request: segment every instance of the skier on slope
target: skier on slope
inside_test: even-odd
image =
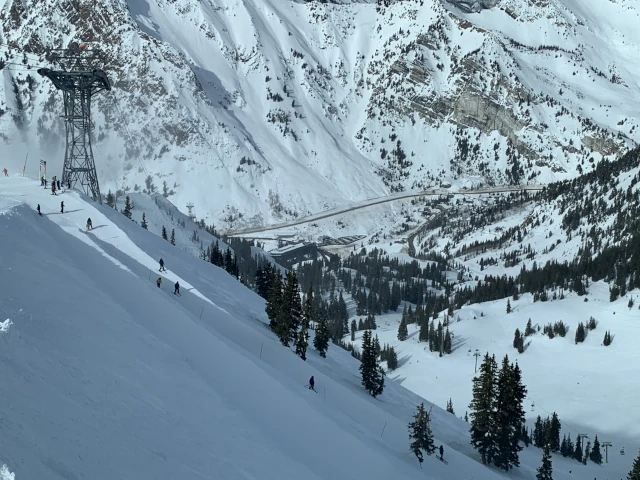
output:
[[[159,267],[160,265],[159,271],[162,272],[162,271],[166,272],[166,270],[164,266],[164,262],[162,258],[159,261]]]
[[[37,204],[37,211],[40,216],[42,216],[40,205],[41,204]]]
[[[443,455],[444,450],[443,445],[440,445],[439,449],[440,457],[441,460],[444,460]]]
[[[61,208],[60,213],[64,213],[64,201],[62,201],[61,204]]]
[[[315,386],[314,376],[311,376],[310,380],[309,381],[309,389],[314,390],[315,392],[314,384]]]
[[[176,282],[174,286],[174,291],[173,293],[177,295],[180,295],[180,287],[179,282]]]
[[[56,192],[56,186],[54,182],[52,182],[51,186],[51,190],[53,195],[57,195]]]
[[[157,277],[159,278],[156,281],[157,287],[160,288],[161,286],[162,281],[161,277]]]

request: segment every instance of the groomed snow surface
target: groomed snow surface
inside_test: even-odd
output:
[[[389,380],[383,395],[374,400],[361,389],[357,360],[333,345],[326,360],[311,349],[306,363],[278,343],[265,324],[264,301],[218,268],[199,259],[135,224],[113,209],[88,202],[72,191],[53,196],[31,179],[12,177],[0,179],[0,234],[2,293],[0,304],[3,326],[0,336],[0,426],[0,478],[33,479],[288,479],[455,479],[494,480],[505,476],[481,465],[470,446],[467,423],[433,406],[433,425],[437,445],[444,444],[448,466],[428,456],[422,469],[409,451],[406,425],[421,398]],[[588,466],[554,457],[554,479],[584,478],[622,478],[628,465]],[[523,466],[507,475],[512,478],[533,479],[542,454],[539,449],[528,448],[521,455]],[[158,258],[164,258],[168,271],[160,290],[155,285]],[[304,387],[310,375],[315,375],[317,394]],[[174,281],[180,281],[182,296],[171,296]],[[86,217],[93,219],[94,230],[84,233]],[[64,199],[66,213],[60,214],[59,203]],[[39,203],[43,214],[40,218],[34,208]],[[442,382],[442,391],[453,387]]]

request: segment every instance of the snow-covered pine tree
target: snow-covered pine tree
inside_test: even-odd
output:
[[[548,444],[544,447],[541,466],[537,468],[537,472],[536,477],[537,480],[553,480],[552,473],[552,462],[550,450],[550,445]]]
[[[587,440],[587,444],[586,444],[582,460],[582,462],[585,466],[586,465],[588,460],[591,453],[591,442]]]
[[[382,393],[384,389],[384,373],[379,365],[374,344],[372,340],[371,331],[366,330],[363,335],[363,339],[361,353],[361,364],[359,368],[361,373],[363,387],[374,397]]]
[[[319,353],[321,357],[325,358],[328,349],[329,343],[329,334],[327,322],[326,318],[323,312],[318,312],[317,317],[317,326],[315,331],[314,342],[314,347]]]
[[[497,364],[495,358],[487,353],[480,367],[479,375],[473,378],[473,397],[469,407],[471,411],[471,443],[481,456],[484,465],[492,463],[497,453],[497,427],[495,423],[495,415],[497,391]]]
[[[168,240],[167,232],[165,227],[163,224],[162,229],[162,234],[161,232],[162,237],[164,240]]]
[[[398,340],[401,341],[405,341],[408,337],[408,331],[406,323],[406,317],[403,313],[403,316],[399,325],[397,336]]]
[[[146,219],[145,213],[143,211],[141,227],[145,229],[148,229],[148,225]]]
[[[409,437],[412,441],[410,445],[410,449],[416,456],[421,465],[423,461],[423,451],[427,453],[427,455],[432,455],[436,450],[433,439],[433,434],[430,425],[430,414],[425,411],[424,405],[422,402],[417,408],[416,412],[414,415],[414,421],[408,424]]]

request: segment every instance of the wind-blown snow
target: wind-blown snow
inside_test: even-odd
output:
[[[0,323],[0,333],[4,333],[8,332],[10,327],[12,324],[12,323],[11,319],[6,319],[5,321],[1,322]]]

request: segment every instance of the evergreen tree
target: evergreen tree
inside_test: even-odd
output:
[[[541,466],[537,468],[536,480],[553,480],[552,473],[552,462],[550,450],[550,445],[547,443],[544,447]]]
[[[106,197],[106,202],[109,207],[114,208],[115,204],[115,198],[110,189]]]
[[[561,447],[560,439],[561,423],[556,412],[554,412],[551,419],[550,426],[550,439],[549,437],[550,448],[552,452],[556,452],[560,451],[560,445]]]
[[[175,240],[175,229],[172,229],[170,240],[171,245],[176,245]]]
[[[283,289],[281,308],[278,313],[275,332],[284,346],[288,346],[290,341],[296,341],[301,320],[302,314],[298,281],[294,272],[290,271],[286,274],[285,285]]]
[[[362,386],[374,397],[382,393],[384,388],[384,374],[379,366],[370,330],[366,330],[363,335],[361,354],[361,361],[360,370],[362,378]]]
[[[640,480],[640,452],[634,461],[632,468],[627,477],[627,480]]]
[[[563,457],[567,457],[568,455],[568,447],[566,435],[563,435],[563,437],[560,448],[560,452]]]
[[[492,463],[498,452],[497,439],[497,428],[495,415],[497,391],[497,365],[494,356],[490,356],[487,352],[480,367],[479,375],[473,378],[473,397],[469,407],[472,411],[471,416],[471,443],[481,456],[484,465]]]
[[[575,443],[575,447],[572,455],[574,459],[580,462],[582,461],[582,444],[581,437],[578,437],[578,438]]]
[[[408,337],[408,331],[406,323],[405,317],[403,314],[403,317],[399,325],[397,336],[398,340],[401,341],[405,341]]]
[[[586,331],[583,322],[579,322],[578,326],[576,330],[575,339],[575,343],[577,344],[585,341],[586,335]]]
[[[318,323],[316,329],[313,343],[315,348],[319,353],[321,357],[326,358],[326,353],[328,349],[329,343],[329,334],[327,322],[325,314],[322,311],[317,313],[318,319],[317,318]]]
[[[532,324],[531,318],[529,318],[526,326],[524,335],[525,337],[528,336],[535,334],[535,330],[533,329]]]
[[[509,298],[507,301],[506,308],[506,312],[507,314],[511,313],[511,306]]]
[[[452,344],[451,335],[449,331],[448,327],[447,327],[444,339],[443,349],[444,353],[449,354],[453,353],[452,352]]]
[[[603,343],[604,346],[609,346],[612,342],[610,331],[607,330],[605,333]]]
[[[282,308],[282,283],[280,275],[278,273],[276,278],[271,283],[268,294],[267,302],[265,310],[270,320],[270,327],[273,332],[277,331],[281,308]]]
[[[519,344],[521,340],[521,334],[519,329],[517,327],[514,334],[513,347],[517,349]]]
[[[162,237],[164,240],[168,240],[167,232],[165,227],[163,224],[162,231]]]
[[[145,213],[143,213],[141,226],[145,229],[148,229],[148,225],[146,219]]]
[[[417,411],[414,415],[414,421],[408,424],[409,437],[412,441],[410,445],[410,449],[416,456],[421,465],[423,461],[423,451],[427,453],[427,455],[432,455],[436,450],[430,425],[430,414],[425,411],[424,404],[422,403],[417,407]]]
[[[450,398],[447,403],[446,407],[446,411],[452,414],[455,414],[453,409],[452,402],[451,398]]]
[[[497,432],[497,443],[498,451],[493,463],[498,467],[507,471],[515,466],[519,466],[519,453],[523,448],[520,444],[520,433],[525,420],[525,413],[522,405],[527,391],[522,384],[519,366],[510,364],[507,354],[505,356],[498,376],[497,387],[497,397],[495,413],[496,417],[495,423]]]
[[[131,210],[133,209],[133,206],[130,200],[130,197],[127,195],[125,198],[125,206],[122,212],[126,217],[130,219],[132,218],[132,214]]]
[[[308,334],[309,320],[307,316],[303,315],[300,331],[299,332],[295,343],[296,349],[296,354],[306,361],[306,352],[308,344]]]
[[[582,458],[582,462],[585,466],[586,465],[591,453],[591,445],[590,441],[588,441],[585,447],[585,448],[584,454]]]
[[[533,438],[533,443],[535,447],[542,448],[544,441],[544,432],[542,420],[539,414],[534,425]]]
[[[594,441],[592,449],[589,457],[592,462],[598,464],[598,465],[602,464],[602,456],[600,448],[600,443],[596,434]]]

